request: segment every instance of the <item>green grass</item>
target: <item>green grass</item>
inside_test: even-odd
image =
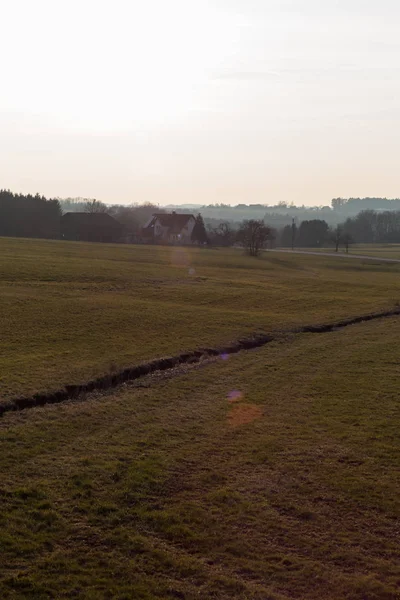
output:
[[[198,368],[171,379],[143,380],[144,387],[125,386],[111,395],[96,396],[85,401],[6,414],[0,421],[0,553],[0,598],[16,600],[25,598],[152,599],[308,599],[395,600],[399,598],[400,562],[398,539],[399,495],[399,442],[398,377],[400,321],[395,318],[353,326],[326,334],[304,334]]]
[[[112,370],[150,359],[210,344],[221,344],[256,331],[267,331],[309,322],[320,322],[390,307],[400,298],[400,265],[366,263],[358,260],[338,261],[333,258],[267,254],[258,259],[247,258],[238,250],[211,250],[91,244],[2,238],[0,242],[0,332],[0,397],[5,398],[58,388],[68,383],[79,383]]]

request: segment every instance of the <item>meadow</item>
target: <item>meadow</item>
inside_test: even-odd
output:
[[[352,244],[349,249],[348,255],[361,255],[382,258],[390,258],[400,260],[400,244]],[[334,247],[331,245],[324,248],[308,248],[312,251],[328,252],[334,254],[336,253]],[[344,247],[340,245],[338,253],[345,254],[346,252]]]
[[[398,380],[400,316],[360,323],[327,333],[287,334],[261,348],[181,367],[72,401],[4,414],[0,419],[0,595],[4,600],[78,598],[93,600],[209,599],[270,600],[398,600],[400,591],[399,512],[400,473]],[[306,323],[315,324],[390,308],[398,304],[400,265],[312,256],[268,254],[253,260],[236,251],[114,246],[4,239],[0,241],[1,354],[1,394],[5,398],[71,383],[133,363],[211,344],[220,344],[257,331],[278,331]]]
[[[50,598],[126,599],[229,598],[268,600],[315,599],[397,600],[400,580],[398,530],[399,503],[398,376],[400,322],[396,318],[353,326],[327,334],[306,334],[167,377],[155,378],[81,401],[6,414],[0,422],[1,449],[0,594],[3,599]]]
[[[247,257],[239,250],[214,250],[91,244],[50,241],[17,240],[2,238],[0,242],[0,399],[57,389],[67,384],[78,383],[147,360],[212,344],[223,344],[254,332],[270,331],[306,323],[323,322],[391,307],[400,300],[400,265],[372,263],[355,259],[344,262],[333,258],[266,253],[257,259]]]

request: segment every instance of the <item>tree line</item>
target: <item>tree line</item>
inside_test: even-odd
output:
[[[45,238],[56,239],[60,237],[60,223],[63,211],[63,202],[58,199],[48,199],[38,194],[34,195],[16,194],[8,190],[1,189],[0,194],[0,236]],[[64,204],[70,208],[72,203],[79,206],[80,212],[95,213],[108,213],[124,226],[131,232],[137,232],[150,219],[154,212],[166,212],[157,206],[149,203],[140,205],[136,204],[131,206],[119,205],[108,206],[94,199],[89,200],[81,199],[75,203],[69,199]],[[249,221],[247,227],[239,228],[230,239],[229,245],[241,240],[244,245],[249,244],[250,252],[255,255],[265,243],[271,230],[265,226],[263,222]],[[192,235],[192,241],[205,245],[211,242],[209,234],[206,229],[202,215],[198,213]]]
[[[354,217],[351,217],[331,228],[326,221],[321,219],[304,220],[297,224],[293,218],[291,225],[286,225],[282,228],[275,228],[261,220],[247,220],[238,225],[227,222],[223,222],[214,227],[209,227],[208,236],[211,243],[217,246],[231,246],[243,240],[243,229],[255,229],[255,224],[264,225],[267,231],[264,235],[264,239],[261,246],[292,248],[315,248],[333,246],[337,252],[342,246],[347,252],[351,244],[372,243],[400,243],[400,211],[382,211],[364,210]]]
[[[139,230],[155,211],[164,213],[164,210],[150,203],[141,205],[123,206],[116,205],[108,206],[96,200],[80,199],[76,200],[72,199],[63,200],[57,199],[48,199],[38,194],[34,195],[17,194],[5,189],[0,189],[0,236],[46,238],[60,238],[60,220],[64,212],[106,212],[112,216],[130,231],[135,232]]]
[[[400,243],[400,210],[363,210],[356,215],[348,218],[336,225],[330,226],[325,219],[305,219],[300,221],[293,219],[291,223],[279,228],[275,227],[265,219],[245,219],[240,222],[206,220],[200,213],[196,218],[196,227],[194,231],[194,241],[217,246],[230,246],[237,244],[245,245],[250,253],[257,254],[261,248],[267,246],[292,247],[321,247],[332,244],[337,250],[341,245],[347,249],[351,243]],[[51,238],[60,238],[60,218],[67,209],[77,208],[82,212],[106,212],[132,232],[138,232],[155,212],[167,212],[152,203],[125,205],[108,205],[93,199],[66,200],[48,199],[38,194],[34,195],[16,194],[4,189],[0,191],[0,236]]]
[[[291,225],[287,225],[280,229],[276,229],[262,220],[244,220],[238,227],[234,227],[233,224],[227,222],[221,223],[216,227],[210,227],[208,231],[208,236],[212,245],[221,246],[231,246],[237,243],[245,246],[251,255],[257,255],[260,249],[267,246],[272,247],[320,247],[326,244],[333,236],[334,230],[329,227],[326,221],[318,219],[302,221],[298,227],[294,220]],[[248,240],[253,239],[252,243]]]
[[[391,211],[400,210],[400,199],[397,198],[393,199],[374,197],[367,197],[363,198],[334,198],[331,202],[332,209],[337,212],[350,216],[354,216],[362,211],[369,210],[373,210],[380,211],[384,210]]]
[[[364,210],[354,217],[348,219],[340,226],[343,232],[350,234],[353,239],[356,243],[400,243],[400,210],[396,211],[384,211]]]
[[[334,245],[336,250],[342,244],[347,250],[351,243],[400,243],[400,211],[384,211],[364,210],[340,223],[335,227],[329,227],[325,221],[303,221],[296,230],[295,244],[299,246],[317,247],[329,244]],[[280,245],[287,246],[292,234],[286,226],[281,232]]]
[[[333,198],[329,204],[317,206],[296,205],[292,202],[281,201],[269,204],[238,204],[234,206],[221,203],[211,204],[197,207],[207,221],[212,219],[222,222],[228,221],[239,223],[245,220],[263,220],[278,229],[291,224],[292,218],[299,222],[309,220],[324,220],[332,227],[337,225],[348,217],[354,217],[360,212],[366,210],[374,210],[379,211],[388,210],[393,211],[400,210],[400,199],[392,199],[372,197],[364,198]],[[179,211],[180,206],[173,209]]]
[[[8,190],[0,190],[0,236],[26,237],[49,238],[55,238],[59,237],[60,231],[60,218],[62,214],[60,202],[56,199],[47,199],[39,194],[31,195],[15,194]]]

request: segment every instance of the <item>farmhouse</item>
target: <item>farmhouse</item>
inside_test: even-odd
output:
[[[196,222],[195,217],[191,214],[180,214],[174,212],[170,213],[155,213],[148,222],[142,229],[142,240],[146,243],[156,243],[188,244],[192,243],[191,237]]]
[[[117,221],[113,217],[106,213],[82,213],[78,212],[74,213],[69,212],[61,217],[61,235],[63,239],[77,241],[101,242],[105,243],[110,242],[116,242],[120,241],[121,237],[124,233],[125,228]]]

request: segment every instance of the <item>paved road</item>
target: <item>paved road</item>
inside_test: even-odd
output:
[[[345,258],[353,258],[360,259],[377,261],[381,262],[400,263],[400,259],[389,258],[377,256],[372,256],[353,254],[339,253],[331,252],[333,253],[325,252],[319,252],[296,250],[271,249],[266,252],[273,252],[293,254],[302,254],[318,256],[338,257]]]

